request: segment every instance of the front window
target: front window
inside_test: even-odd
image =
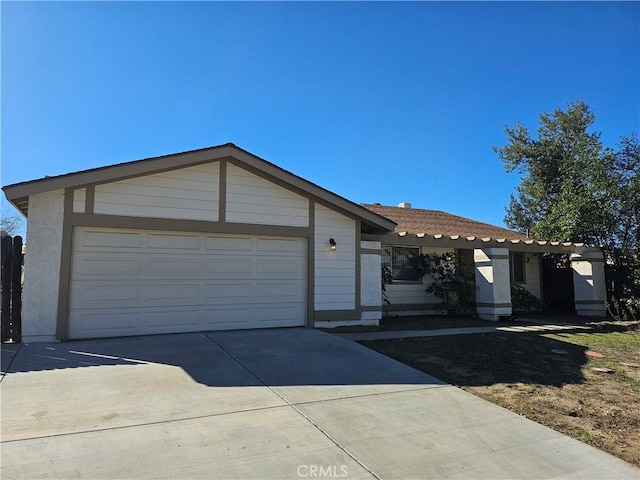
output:
[[[419,247],[389,246],[384,246],[382,256],[382,266],[390,271],[394,281],[402,281],[417,282],[421,280],[419,261],[420,250]]]
[[[518,283],[522,284],[526,283],[525,274],[525,253],[511,253],[510,258],[510,275],[512,283]]]

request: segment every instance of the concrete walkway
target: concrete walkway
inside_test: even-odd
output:
[[[528,333],[553,332],[571,330],[583,330],[588,331],[592,328],[582,325],[559,324],[518,323],[508,326],[468,327],[427,330],[411,330],[389,331],[364,332],[352,333],[337,333],[340,337],[354,341],[367,341],[374,340],[442,336],[493,333],[497,332]]]
[[[614,457],[533,422],[348,340],[313,329],[264,330],[184,334],[64,343],[32,344],[3,348],[3,367],[8,371],[0,385],[2,392],[2,478],[89,478],[93,479],[186,478],[282,479],[291,478],[459,479],[640,479],[640,470]]]

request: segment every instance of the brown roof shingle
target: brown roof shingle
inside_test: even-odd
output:
[[[391,220],[398,224],[394,232],[405,232],[413,234],[442,235],[448,236],[457,235],[462,237],[495,238],[503,238],[509,240],[524,240],[532,238],[523,234],[504,228],[447,213],[442,211],[413,208],[406,208],[387,206],[376,204],[362,204],[362,206],[375,213]]]

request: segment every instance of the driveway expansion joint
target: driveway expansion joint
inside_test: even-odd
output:
[[[65,437],[76,435],[89,434],[99,432],[103,432],[119,430],[156,425],[179,423],[179,422],[218,417],[242,413],[286,408],[291,405],[277,405],[273,406],[242,409],[233,411],[216,413],[171,419],[167,420],[156,421],[109,427],[75,431],[46,435],[12,439],[8,440],[1,440],[0,444],[5,444],[50,438]]]
[[[290,403],[291,406],[301,405],[299,406],[332,402],[336,401],[370,397],[382,396],[396,394],[429,390],[440,388],[458,388],[448,384],[440,384],[436,385],[427,385],[420,387],[411,388],[389,391],[352,395],[315,400],[306,401]]]
[[[267,384],[241,362],[234,355],[213,339],[206,333],[203,333],[210,341],[216,345],[231,358],[235,361],[253,377],[277,396],[309,423],[315,427],[318,431],[347,455],[376,479],[381,480],[381,478],[376,474],[365,464],[352,453],[348,450],[327,432],[296,407],[296,406]]]
[[[7,374],[11,372],[10,371],[12,365],[14,361],[17,357],[24,344],[22,342],[18,347],[18,348],[13,354],[10,361],[9,360],[9,365],[4,369],[2,370],[0,378],[0,382],[2,382]]]

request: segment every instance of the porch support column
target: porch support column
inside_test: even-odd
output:
[[[497,321],[500,316],[512,314],[509,265],[509,250],[505,248],[474,249],[475,277],[477,289],[476,294],[476,310],[480,318],[487,320]]]
[[[361,312],[360,325],[379,325],[379,322],[382,317],[382,284],[381,261],[381,242],[373,241],[361,241],[361,259],[360,264],[361,292],[360,296],[361,302],[360,308]]]
[[[583,316],[605,316],[606,312],[605,304],[606,298],[606,288],[604,266],[604,258],[600,249],[592,247],[576,247],[575,252],[571,254],[571,264],[573,272],[573,277],[575,304],[577,314]]]

